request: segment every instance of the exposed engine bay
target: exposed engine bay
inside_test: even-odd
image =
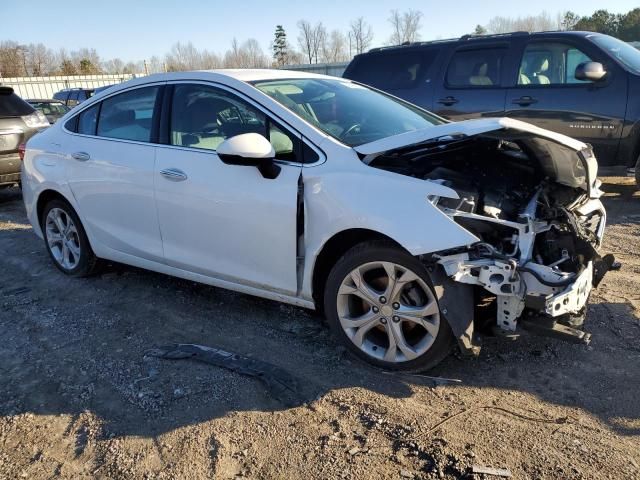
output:
[[[597,180],[589,184],[588,165],[579,163],[592,153],[589,148],[579,152],[564,146],[528,133],[504,131],[475,136],[451,135],[387,152],[368,160],[371,166],[441,184],[454,190],[460,198],[429,197],[430,201],[454,221],[478,238],[478,242],[461,248],[430,254],[423,259],[433,273],[435,285],[440,268],[447,283],[442,290],[449,290],[449,303],[473,302],[473,325],[466,319],[454,319],[456,315],[469,316],[453,304],[448,319],[462,346],[471,351],[477,350],[478,342],[474,333],[487,327],[482,321],[482,306],[490,305],[492,332],[510,335],[524,327],[531,331],[587,344],[591,336],[580,329],[590,291],[615,264],[613,255],[601,257],[598,252],[606,221]],[[577,175],[562,177],[557,161],[550,161],[552,155],[566,155],[564,162],[574,162],[570,167]],[[458,288],[462,284],[473,288]]]

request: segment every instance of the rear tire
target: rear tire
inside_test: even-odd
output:
[[[383,241],[372,241],[359,244],[350,249],[336,262],[327,279],[324,297],[324,306],[327,320],[334,334],[345,347],[358,357],[368,363],[385,369],[399,371],[423,371],[434,367],[452,352],[453,334],[439,307],[429,274],[423,264],[416,258],[392,243]]]
[[[46,248],[55,266],[65,274],[75,277],[84,277],[95,273],[99,267],[99,261],[92,250],[85,231],[77,214],[68,202],[59,199],[55,199],[46,204],[43,211],[41,228],[43,233]]]

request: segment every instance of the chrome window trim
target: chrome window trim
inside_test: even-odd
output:
[[[66,123],[73,118],[78,116],[84,111],[113,96],[137,89],[155,86],[164,86],[184,84],[199,84],[219,88],[239,97],[266,115],[275,119],[285,127],[299,136],[301,142],[303,142],[318,154],[319,159],[315,162],[311,163],[296,162],[281,160],[275,160],[278,164],[311,167],[320,165],[327,161],[327,155],[320,148],[307,138],[297,129],[293,127],[279,116],[270,110],[249,97],[245,94],[229,86],[213,81],[197,79],[191,80],[185,79],[181,80],[154,82],[134,86],[113,92],[111,92],[96,101],[88,101],[82,102],[82,107],[67,119],[61,122],[61,128],[65,134],[86,138],[128,143],[132,144],[150,146],[158,148],[167,148],[216,154],[215,150],[164,144],[106,137],[95,135],[82,134],[66,129]]]

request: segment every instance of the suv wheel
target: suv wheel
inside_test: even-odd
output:
[[[441,314],[431,281],[425,268],[419,260],[390,243],[376,241],[363,243],[352,248],[336,263],[329,275],[325,290],[324,306],[328,322],[334,333],[347,348],[360,358],[376,366],[392,370],[413,371],[427,370],[442,361],[451,351],[453,336],[447,322]]]
[[[55,265],[64,273],[72,276],[81,277],[89,275],[96,270],[98,260],[92,250],[83,227],[76,213],[68,203],[61,200],[52,200],[44,208],[42,219],[42,229],[47,250]]]

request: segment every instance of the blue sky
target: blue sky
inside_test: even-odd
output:
[[[601,7],[615,13],[625,12],[638,6],[637,0],[618,1],[566,0],[562,2],[547,0],[521,2],[484,0],[431,1],[407,0],[382,1],[368,0],[327,0],[313,1],[249,0],[224,1],[216,0],[110,0],[105,2],[81,0],[26,0],[2,2],[2,17],[13,21],[1,23],[0,40],[13,40],[23,43],[41,42],[56,50],[61,47],[72,50],[82,47],[95,48],[103,59],[119,57],[126,61],[164,55],[176,41],[193,42],[195,46],[223,53],[234,36],[240,41],[250,37],[256,38],[267,52],[276,24],[283,24],[291,43],[297,45],[297,21],[304,18],[313,22],[322,21],[329,30],[336,28],[346,32],[352,19],[362,16],[372,25],[375,33],[374,46],[384,44],[391,34],[387,19],[391,9],[418,9],[424,13],[422,36],[424,40],[453,37],[468,33],[478,24],[485,24],[494,16],[522,16],[539,13],[544,10],[554,15],[559,11],[571,10],[581,15],[588,15]]]

